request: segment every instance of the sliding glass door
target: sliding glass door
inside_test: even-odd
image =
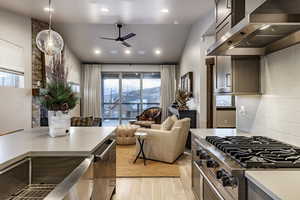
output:
[[[102,116],[104,120],[103,123],[104,123],[108,126],[113,126],[117,124],[119,124],[120,106],[119,101],[120,103],[120,78],[119,74],[104,74],[102,78]]]
[[[102,73],[102,100],[103,126],[114,126],[120,124],[128,124],[130,120],[134,120],[142,111],[150,107],[159,106],[160,102],[160,73],[139,73],[126,72],[122,73]]]

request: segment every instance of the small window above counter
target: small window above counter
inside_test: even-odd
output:
[[[234,110],[236,109],[235,104],[235,96],[233,95],[216,95],[216,109],[219,110],[226,110],[231,109],[229,110]]]

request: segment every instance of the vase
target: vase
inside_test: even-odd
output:
[[[71,120],[70,116],[68,112],[67,113],[60,111],[48,111],[48,119],[49,131],[49,135],[52,137],[57,137],[69,135],[70,128],[71,124]]]

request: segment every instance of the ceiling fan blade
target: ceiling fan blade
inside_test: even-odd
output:
[[[121,38],[121,39],[126,40],[131,38],[137,35],[134,33],[129,33],[129,34],[122,37]]]
[[[113,38],[104,37],[100,37],[100,39],[109,40],[114,40],[115,41],[117,39]]]
[[[126,42],[122,42],[122,46],[123,45],[127,47],[131,47],[131,45],[130,44]]]

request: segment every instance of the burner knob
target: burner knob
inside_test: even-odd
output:
[[[196,155],[199,156],[200,156],[201,153],[203,153],[203,150],[201,149],[197,150],[196,151]]]
[[[207,164],[207,167],[210,168],[217,168],[219,165],[215,160],[211,159],[209,159],[206,164]]]
[[[216,177],[217,179],[221,179],[222,177],[226,175],[225,171],[223,170],[218,170],[216,173]]]
[[[237,182],[235,178],[231,176],[226,175],[222,177],[222,183],[224,187],[233,187],[237,185]]]
[[[209,159],[209,155],[205,152],[201,152],[203,153],[200,153],[199,158],[202,159]]]

